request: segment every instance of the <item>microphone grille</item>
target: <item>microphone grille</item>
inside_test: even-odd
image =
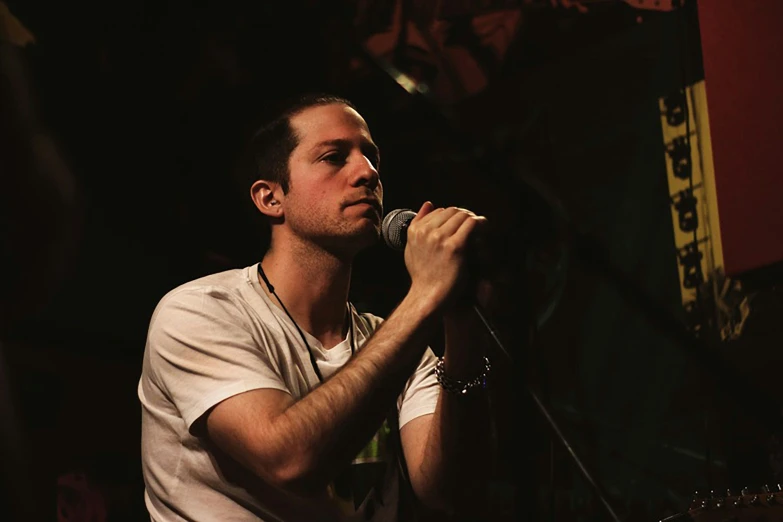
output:
[[[416,216],[415,212],[409,209],[397,209],[388,213],[385,217],[382,223],[382,233],[384,240],[389,247],[396,250],[404,250],[406,241],[406,235],[407,227],[411,220]]]

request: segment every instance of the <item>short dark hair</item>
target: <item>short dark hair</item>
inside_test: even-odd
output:
[[[316,92],[308,93],[284,100],[274,111],[272,119],[256,130],[249,141],[246,152],[246,171],[242,181],[243,189],[246,194],[252,184],[259,179],[279,183],[285,194],[289,189],[290,180],[289,161],[290,157],[299,142],[299,137],[291,125],[291,118],[312,107],[334,104],[342,104],[357,110],[354,104],[346,98],[333,94]]]

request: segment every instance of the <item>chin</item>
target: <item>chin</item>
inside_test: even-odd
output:
[[[367,227],[367,229],[363,230],[358,234],[354,238],[356,244],[361,246],[359,248],[365,248],[373,245],[379,241],[381,237],[381,229],[380,225],[374,225],[371,227]]]
[[[362,226],[357,226],[350,230],[344,230],[343,233],[328,238],[324,236],[322,244],[328,250],[340,257],[352,257],[369,247],[377,243],[381,237],[381,228],[379,224],[367,220]]]
[[[362,250],[375,244],[381,239],[381,229],[380,224],[368,221],[361,227],[357,227],[348,239],[348,243],[357,251]]]

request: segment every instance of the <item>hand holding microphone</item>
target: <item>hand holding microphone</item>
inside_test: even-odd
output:
[[[405,263],[411,278],[411,291],[428,300],[437,308],[451,304],[461,293],[474,271],[469,270],[469,265],[477,260],[480,234],[487,222],[486,218],[465,209],[454,207],[436,208],[429,202],[425,202],[417,213],[409,209],[393,210],[383,219],[382,234],[387,245],[391,248],[404,251]]]
[[[446,286],[445,297],[442,293],[437,306],[442,306],[459,286],[459,280],[470,267],[471,261],[482,260],[482,250],[479,229],[484,228],[487,222],[486,218],[463,209],[435,209],[431,202],[426,202],[418,213],[408,209],[393,210],[385,216],[382,225],[382,235],[388,247],[405,252],[405,262],[412,280],[411,291],[415,282],[424,292],[423,296],[433,295],[438,298],[438,292],[444,292],[441,287],[428,295],[426,291],[429,284]],[[484,311],[482,301],[489,300],[492,286],[489,281],[480,281],[476,287],[478,295],[465,294],[466,300],[470,300],[473,310],[498,347],[508,359],[513,360]],[[456,280],[450,281],[446,279],[447,271],[443,271],[443,266],[455,263],[459,266]],[[438,244],[447,246],[438,249]]]

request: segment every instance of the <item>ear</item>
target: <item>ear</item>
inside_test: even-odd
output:
[[[283,216],[282,202],[284,195],[282,189],[278,183],[272,182],[265,180],[258,180],[253,183],[250,189],[251,198],[258,209],[264,215],[275,218]]]

